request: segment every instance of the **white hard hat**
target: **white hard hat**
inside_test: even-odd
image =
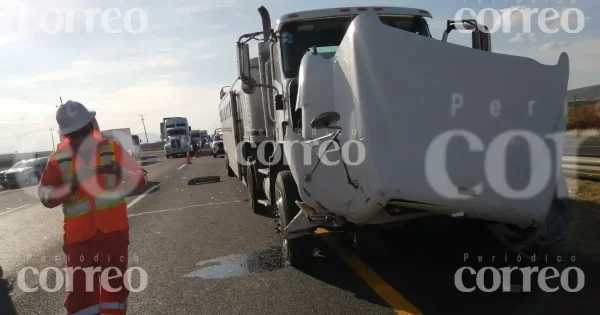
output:
[[[90,111],[81,103],[70,100],[63,104],[59,107],[56,114],[56,118],[59,128],[58,133],[62,136],[76,131],[84,127],[94,119],[96,115],[96,111]]]

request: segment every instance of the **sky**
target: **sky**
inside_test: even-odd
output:
[[[222,86],[231,84],[236,76],[235,43],[240,35],[262,30],[257,8],[263,4],[270,12],[274,27],[279,16],[304,10],[354,6],[398,6],[425,9],[431,12],[430,28],[435,38],[440,39],[447,19],[455,19],[460,8],[469,8],[477,12],[490,7],[499,12],[495,20],[490,9],[482,21],[489,26],[496,25],[504,27],[492,34],[493,52],[532,58],[544,64],[556,64],[561,51],[569,54],[571,63],[569,89],[600,84],[597,74],[600,69],[600,1],[592,0],[381,0],[376,2],[355,0],[260,0],[51,0],[0,0],[0,131],[0,153],[42,151],[52,150],[52,135],[57,143],[55,112],[60,101],[75,100],[96,111],[101,129],[129,128],[145,142],[143,118],[150,142],[158,141],[159,125],[163,117],[187,116],[193,129],[206,129],[210,132],[219,125],[218,114],[219,92]],[[583,29],[577,33],[568,33],[560,27],[561,18],[549,19],[547,25],[552,29],[559,26],[559,32],[546,35],[538,25],[539,14],[533,14],[530,21],[519,12],[534,8],[552,8],[558,11],[564,22],[571,30],[576,28],[578,19],[573,7],[581,11]],[[470,35],[452,32],[449,42],[470,46]],[[96,11],[97,15],[86,16],[83,10]],[[471,18],[466,12],[463,18]]]

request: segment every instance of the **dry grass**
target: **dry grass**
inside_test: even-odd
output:
[[[571,199],[591,202],[598,203],[600,208],[600,182],[591,181],[587,180],[582,180],[570,178],[567,178],[567,182],[569,190],[569,195]]]
[[[576,106],[572,106],[575,104],[570,102],[569,106],[567,123],[567,130],[578,129],[595,129],[600,128],[600,99],[589,99],[591,100],[578,101]]]

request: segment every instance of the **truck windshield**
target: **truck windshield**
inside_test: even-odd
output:
[[[186,133],[185,129],[170,129],[172,130],[167,130],[167,134],[168,136],[172,136],[185,135]]]
[[[132,140],[134,144],[135,145],[136,145],[140,143],[139,137],[135,135],[132,136]]]
[[[316,52],[327,57],[333,56],[341,42],[352,20],[356,16],[345,16],[341,17],[336,17],[294,22],[283,25],[281,29],[281,45],[284,74],[287,78],[297,77],[302,58],[307,51],[315,46]],[[389,26],[407,31],[427,37],[431,37],[427,22],[424,17],[416,16],[379,16],[382,23]]]

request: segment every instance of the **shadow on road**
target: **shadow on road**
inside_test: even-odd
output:
[[[388,306],[378,295],[357,276],[353,277],[348,275],[353,274],[353,271],[347,267],[341,259],[331,251],[324,242],[317,240],[317,253],[310,263],[297,269],[302,272],[313,278],[314,278],[353,294],[358,299],[364,300],[371,303],[387,307]]]
[[[9,294],[12,290],[12,286],[4,277],[2,268],[0,265],[0,314],[5,315],[17,315],[17,313],[11,298]]]
[[[142,166],[146,166],[154,164],[161,162],[162,161],[158,161],[154,160],[156,161],[141,161],[140,164]]]
[[[384,242],[390,253],[382,258],[360,258],[392,287],[411,302],[424,314],[545,314],[588,313],[597,308],[597,298],[600,294],[600,263],[600,236],[600,211],[598,203],[572,201],[575,210],[572,231],[563,243],[554,247],[551,251],[537,254],[534,262],[518,255],[504,246],[481,222],[471,221],[424,219],[386,232]],[[537,267],[539,271],[546,267],[556,268],[558,275],[546,281],[549,288],[557,288],[557,292],[543,292],[538,281],[539,272],[532,273],[530,280],[531,286],[529,292],[523,292],[523,273],[517,268],[510,275],[510,281],[506,281],[507,287],[517,292],[503,292],[503,279],[498,277],[498,287],[486,293],[478,287],[477,276],[467,271],[463,273],[461,278],[465,287],[474,290],[470,292],[460,292],[455,281],[456,272],[463,267],[471,267],[476,273],[489,266],[498,270],[504,267],[516,268]],[[355,294],[358,298],[381,305],[386,305],[358,276],[350,279],[347,272],[340,267],[346,265],[336,259],[325,244],[318,245],[329,259],[317,259],[302,271],[315,278]],[[584,287],[578,292],[567,292],[561,280],[562,271],[570,267],[580,268],[584,274]],[[496,285],[492,270],[488,268],[483,275],[483,289],[489,289]],[[564,277],[569,288],[576,288],[579,280],[573,268]],[[340,238],[348,249],[353,252],[349,242]],[[551,277],[553,271],[547,271],[546,276]]]
[[[144,193],[149,189],[152,187],[157,185],[161,183],[160,182],[152,181],[148,181],[147,185],[144,187],[143,188],[134,190],[127,195],[126,197],[133,197],[138,196]],[[160,190],[160,186],[159,186],[153,190],[147,194],[151,194],[155,193]]]

